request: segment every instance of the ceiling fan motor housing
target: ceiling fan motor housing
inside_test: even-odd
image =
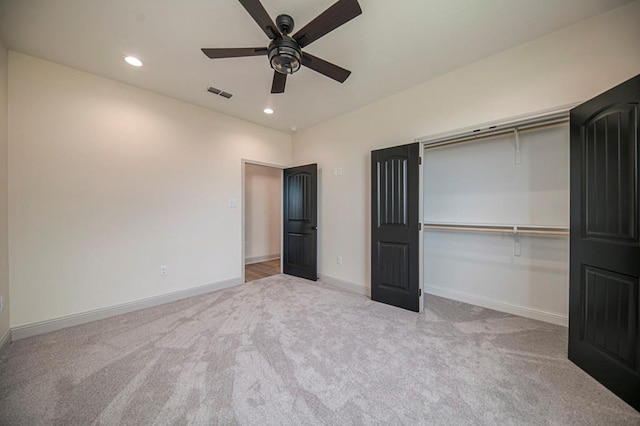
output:
[[[292,33],[294,26],[294,20],[290,15],[282,14],[277,16],[276,20],[276,24],[281,33],[286,35]]]
[[[285,34],[280,38],[275,39],[269,44],[268,51],[268,57],[272,68],[277,72],[284,74],[292,74],[300,69],[301,65],[302,52],[297,42],[292,38]]]

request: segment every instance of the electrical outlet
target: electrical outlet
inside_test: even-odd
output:
[[[342,265],[343,263],[343,257],[341,256],[337,256],[337,263],[338,265]]]
[[[168,267],[165,265],[161,266],[160,267],[160,275],[163,276],[167,276],[168,274]]]

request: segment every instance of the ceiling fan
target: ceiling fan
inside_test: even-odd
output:
[[[259,0],[238,0],[271,40],[267,47],[244,48],[205,48],[201,49],[205,55],[212,59],[223,58],[267,55],[271,66],[274,71],[271,93],[284,93],[287,75],[295,73],[303,65],[315,71],[342,83],[348,78],[351,72],[345,69],[302,51],[303,48],[335,29],[361,14],[362,12],[357,0],[339,0],[292,36],[289,35],[294,27],[294,21],[291,16],[284,14],[277,16],[275,25]]]

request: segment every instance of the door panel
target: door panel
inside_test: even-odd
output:
[[[372,300],[419,312],[419,158],[419,143],[413,144],[373,151],[371,167],[372,177],[372,253],[371,294]]]
[[[283,273],[293,275],[312,280],[318,280],[317,269],[317,164],[297,167],[284,170],[283,213]]]
[[[634,363],[632,346],[637,337],[634,333],[633,316],[637,311],[636,307],[638,279],[591,266],[585,266],[584,273],[585,279],[583,283],[584,301],[584,341],[629,367],[633,369]]]
[[[606,110],[584,125],[584,138],[586,163],[585,196],[586,210],[585,219],[587,237],[638,241],[637,228],[637,187],[634,187],[635,175],[634,159],[637,159],[635,139],[632,137],[634,125],[638,119],[638,105],[628,104],[621,107],[616,107]]]
[[[569,359],[638,410],[640,410],[640,314],[639,310],[640,244],[638,230],[639,215],[638,200],[640,162],[638,154],[640,133],[640,75],[573,109],[570,114],[571,144],[571,214],[569,341]]]

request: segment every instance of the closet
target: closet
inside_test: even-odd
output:
[[[422,215],[423,219],[423,289],[426,294],[433,294],[477,305],[566,326],[568,313],[569,221],[569,127],[565,113],[536,119],[527,119],[458,136],[423,141]]]

